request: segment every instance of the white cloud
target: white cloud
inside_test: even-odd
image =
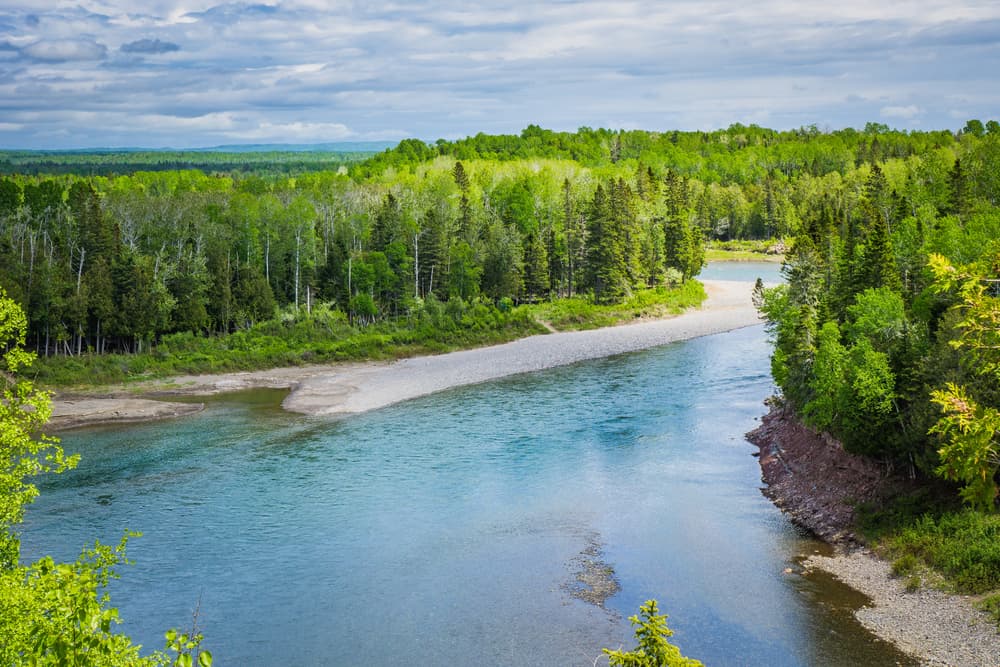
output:
[[[226,132],[227,136],[239,139],[256,141],[265,140],[319,143],[355,137],[355,133],[346,126],[339,123],[322,123],[302,122],[280,123],[262,122],[256,126]]]
[[[908,105],[906,106],[885,106],[880,109],[880,116],[887,118],[896,118],[909,120],[914,118],[922,113],[922,109],[915,105]]]

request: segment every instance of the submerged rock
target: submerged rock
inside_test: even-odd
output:
[[[568,563],[573,571],[574,580],[565,586],[572,597],[603,608],[606,601],[620,590],[620,585],[615,576],[614,568],[603,560],[603,548],[598,535],[594,534],[588,537],[587,546]]]

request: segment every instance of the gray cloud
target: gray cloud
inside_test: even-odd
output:
[[[121,51],[127,53],[152,54],[161,54],[180,50],[179,45],[169,42],[162,41],[159,39],[142,39],[124,44],[120,47]]]
[[[972,0],[919,0],[882,6],[869,0],[841,0],[835,5],[811,1],[761,0],[753,5],[732,1],[583,0],[578,2],[416,1],[403,4],[359,3],[342,0],[277,0],[271,4],[185,0],[149,0],[138,14],[123,0],[83,0],[75,8],[26,11],[0,2],[0,63],[0,112],[22,128],[16,133],[0,131],[0,145],[51,147],[124,144],[194,146],[256,139],[271,141],[386,136],[387,131],[430,139],[484,132],[516,132],[531,122],[563,130],[584,125],[700,129],[754,122],[781,128],[812,124],[837,128],[887,117],[902,127],[961,127],[953,115],[958,108],[986,118],[1000,106],[1000,92],[990,74],[1000,67],[1000,5]],[[77,110],[73,115],[44,113],[59,108]],[[122,44],[110,55],[102,44]],[[169,59],[140,57],[168,53]]]

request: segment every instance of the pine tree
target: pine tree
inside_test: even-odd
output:
[[[949,174],[949,188],[950,200],[947,212],[960,217],[964,217],[968,214],[969,208],[969,199],[965,173],[962,167],[960,159],[956,159],[954,165]]]
[[[548,270],[548,259],[546,246],[542,241],[540,233],[530,233],[524,243],[524,289],[527,297],[540,298],[547,296],[550,286]]]
[[[376,215],[372,227],[370,241],[370,249],[382,251],[394,240],[399,232],[402,221],[401,205],[392,193],[388,193],[382,205]]]
[[[588,216],[586,252],[587,266],[587,285],[594,293],[596,300],[605,301],[613,299],[614,286],[619,280],[614,261],[615,249],[614,234],[609,217],[609,206],[603,185],[599,184],[595,191]]]
[[[887,222],[880,217],[872,221],[868,236],[866,240],[860,273],[861,287],[858,291],[868,288],[886,287],[899,290],[900,282]]]
[[[456,162],[453,168],[453,179],[463,194],[467,193],[470,183],[462,161],[456,161]]]
[[[880,220],[889,228],[892,223],[892,214],[895,208],[892,194],[885,176],[878,164],[873,164],[870,175],[866,182],[862,207],[866,214],[866,221],[869,225],[868,230],[876,220]]]

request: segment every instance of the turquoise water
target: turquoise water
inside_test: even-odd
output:
[[[64,434],[64,446],[83,455],[79,469],[46,482],[24,528],[24,558],[47,552],[67,560],[95,538],[115,543],[125,527],[146,533],[130,544],[131,565],[111,590],[129,633],[150,648],[161,648],[165,628],[188,625],[200,600],[199,624],[219,665],[591,665],[603,646],[633,645],[627,619],[646,598],[657,598],[684,652],[711,665],[893,665],[903,658],[862,630],[849,615],[864,599],[827,578],[783,573],[820,545],[798,533],[760,493],[760,471],[742,434],[754,427],[771,387],[763,328],[754,328],[442,393],[341,421],[302,418],[279,410],[280,392],[252,392],[213,400],[206,411],[190,418],[132,427],[91,429]],[[596,544],[622,586],[603,609],[570,596],[580,555]]]
[[[753,282],[759,277],[763,279],[765,283],[772,283],[780,280],[780,273],[781,263],[777,262],[742,261],[734,262],[712,262],[706,265],[698,276],[699,279],[734,280]]]

